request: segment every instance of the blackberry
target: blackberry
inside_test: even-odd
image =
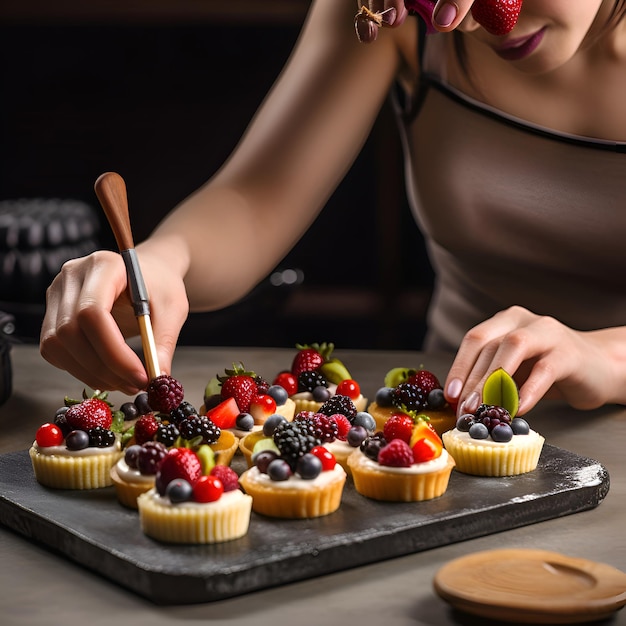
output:
[[[115,435],[112,431],[99,426],[89,429],[87,432],[89,440],[89,447],[104,448],[113,445],[115,442]]]
[[[175,423],[160,423],[157,430],[155,438],[157,442],[163,443],[167,447],[173,446],[176,440],[180,434],[178,427]]]
[[[314,447],[321,444],[321,439],[315,435],[315,425],[309,420],[302,420],[290,422],[287,421],[279,423],[273,433],[273,439],[281,454],[281,456],[289,465],[294,472],[298,459],[308,452]]]
[[[502,424],[511,425],[511,418],[508,410],[502,407],[493,405],[481,404],[475,412],[475,421],[484,424],[490,433],[497,425]]]
[[[216,442],[219,438],[222,430],[209,418],[205,416],[194,415],[182,420],[178,426],[180,434],[183,439],[190,440],[201,437],[201,443],[211,444]]]
[[[314,424],[316,437],[318,437],[322,443],[331,442],[337,438],[338,432],[338,425],[335,419],[322,413],[302,412],[295,417],[295,421],[302,421],[309,420]]]
[[[258,375],[254,375],[254,380],[257,386],[258,394],[267,394],[271,384],[262,377]]]
[[[198,414],[198,412],[194,406],[190,403],[186,401],[183,401],[175,408],[170,412],[170,416],[173,422],[177,424],[184,419]]]
[[[150,441],[143,444],[137,455],[137,467],[141,474],[152,475],[156,475],[160,463],[167,454],[167,448],[162,443],[154,441]]]
[[[65,414],[68,407],[64,407],[65,410],[60,409],[56,412],[54,420],[54,424],[59,427],[64,437],[66,437],[72,429],[68,423]]]
[[[427,395],[422,388],[414,384],[406,382],[407,383],[400,383],[394,390],[392,394],[392,405],[404,411],[420,411],[424,410],[427,404]]]
[[[314,370],[305,370],[298,375],[298,392],[312,392],[317,387],[328,387],[328,381],[321,372]]]
[[[380,450],[388,444],[382,432],[378,430],[378,432],[368,437],[361,443],[360,448],[361,452],[371,459],[377,461]]]
[[[348,418],[348,419],[352,425],[358,412],[354,402],[348,396],[342,395],[335,395],[327,400],[320,408],[317,412],[328,416],[336,414],[341,414]]]

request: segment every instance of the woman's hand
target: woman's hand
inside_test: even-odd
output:
[[[502,367],[516,380],[520,393],[519,414],[527,413],[544,396],[563,399],[577,409],[593,409],[608,402],[625,402],[623,367],[626,356],[625,340],[626,330],[621,328],[582,332],[573,330],[553,318],[537,315],[521,307],[515,306],[501,312],[470,330],[465,336],[448,375],[445,386],[447,400],[458,404],[457,413],[473,412],[481,402],[482,388],[487,376],[496,369]]]
[[[93,389],[106,390],[119,390],[131,396],[147,386],[148,378],[143,362],[126,343],[125,338],[138,335],[138,324],[127,293],[127,279],[125,266],[119,253],[99,251],[88,256],[67,262],[48,289],[46,314],[42,325],[40,348],[42,356],[52,364],[67,371]],[[151,317],[160,368],[165,373],[169,373],[178,335],[189,311],[189,307],[182,279],[165,260],[154,255],[141,261],[142,271],[150,299]]]
[[[453,30],[460,24],[470,10],[474,0],[460,0],[456,1],[444,0],[375,0],[357,0],[358,12],[355,18],[355,27],[359,40],[364,43],[371,43],[377,38],[378,30],[382,26],[396,27],[401,25],[409,14],[408,9],[415,11],[424,19],[429,26],[429,32],[439,31],[446,32]]]

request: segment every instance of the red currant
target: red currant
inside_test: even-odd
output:
[[[251,413],[257,406],[261,408],[262,412],[266,414],[271,414],[275,412],[277,407],[276,402],[273,397],[267,394],[259,394],[253,398],[250,409]]]
[[[64,439],[61,429],[56,424],[50,423],[45,423],[37,429],[36,438],[37,446],[46,447],[61,445]]]
[[[338,384],[336,392],[337,395],[342,395],[347,396],[353,400],[356,400],[360,395],[360,387],[358,383],[354,380],[350,379],[345,379]]]
[[[282,386],[287,392],[289,396],[291,396],[297,393],[298,387],[297,379],[291,372],[287,371],[283,371],[278,374],[274,380],[273,384]]]
[[[221,480],[215,476],[209,475],[203,475],[193,484],[193,497],[196,502],[206,503],[218,500],[224,492],[224,488]]]
[[[319,445],[312,448],[310,452],[314,455],[319,458],[322,463],[322,471],[328,471],[333,469],[336,464],[336,460],[334,455],[328,449],[321,445]]]

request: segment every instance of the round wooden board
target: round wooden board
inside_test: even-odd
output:
[[[450,562],[438,570],[433,581],[435,592],[455,608],[471,614],[507,622],[569,624],[604,619],[626,605],[626,573],[608,565],[544,550],[504,549],[474,553]]]

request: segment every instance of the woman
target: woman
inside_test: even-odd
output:
[[[353,0],[315,0],[290,61],[231,157],[212,179],[175,209],[137,249],[151,300],[152,318],[161,367],[168,372],[178,334],[189,310],[213,310],[239,299],[273,268],[311,224],[361,148],[391,87],[398,89],[407,160],[407,184],[416,217],[424,233],[437,277],[426,348],[458,350],[445,384],[446,397],[464,411],[477,407],[483,380],[494,368],[505,367],[520,384],[520,415],[528,411],[546,394],[563,398],[576,408],[593,408],[609,402],[626,402],[626,263],[620,244],[626,239],[626,218],[620,203],[626,192],[624,172],[626,137],[626,25],[623,0],[525,0],[515,28],[505,36],[491,35],[471,17],[471,1],[437,2],[433,20],[440,33],[426,36],[399,0],[370,0],[367,8],[386,17],[375,42],[364,46],[355,36]],[[41,337],[42,356],[93,387],[134,393],[148,383],[142,363],[124,341],[124,334],[136,334],[136,323],[127,301],[125,269],[117,253],[99,252],[67,263],[50,288]],[[233,247],[255,250],[248,263],[233,266],[229,257]]]

